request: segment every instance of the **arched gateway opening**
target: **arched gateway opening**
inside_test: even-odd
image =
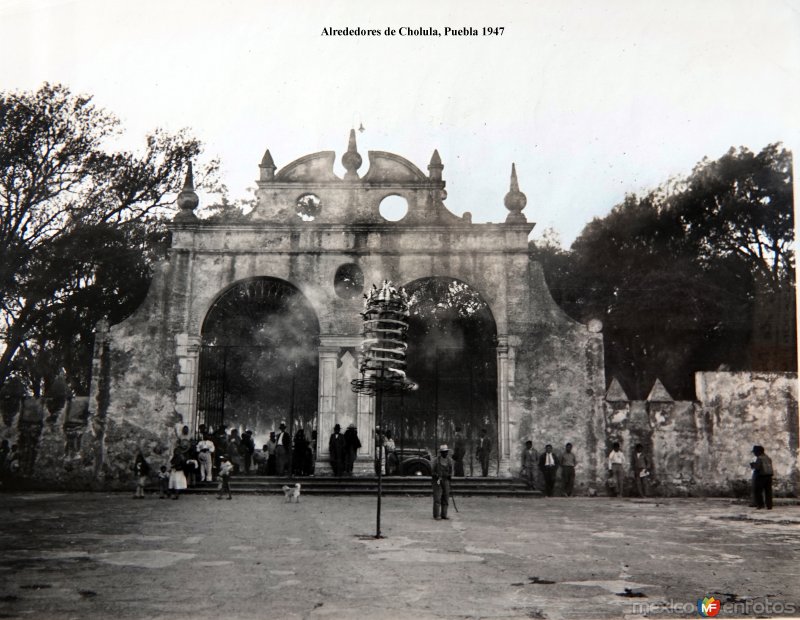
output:
[[[473,452],[481,429],[485,428],[493,441],[490,472],[496,473],[497,455],[497,333],[494,318],[488,305],[476,291],[463,282],[452,278],[432,277],[416,280],[405,286],[409,299],[410,310],[407,355],[407,373],[419,386],[418,390],[384,398],[384,427],[392,432],[397,447],[412,469],[401,474],[427,473],[413,469],[421,464],[413,457],[414,451],[422,449],[435,450],[443,443],[453,446],[456,429],[460,428],[467,445],[467,454],[464,460],[466,475],[481,475],[481,468]]]
[[[223,293],[212,306],[203,322],[198,385],[198,423],[216,429],[223,423],[230,428],[251,429],[258,448],[267,441],[270,431],[276,430],[281,421],[285,421],[290,432],[303,427],[308,438],[316,426],[317,408],[319,324],[313,309],[304,295],[290,283],[274,278],[261,277],[239,282]]]

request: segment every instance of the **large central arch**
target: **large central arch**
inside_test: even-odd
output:
[[[258,277],[236,283],[220,295],[210,308],[203,323],[198,386],[198,423],[215,428],[225,423],[228,427],[253,430],[257,446],[266,441],[270,431],[276,430],[281,421],[286,421],[291,433],[297,428],[304,428],[308,431],[316,426],[317,406],[319,325],[316,314],[307,299],[297,288],[285,281],[269,277]]]
[[[486,428],[490,436],[497,438],[497,328],[490,308],[477,291],[462,281],[446,277],[430,277],[416,280],[405,285],[410,304],[407,361],[407,373],[420,387],[415,391],[384,399],[384,425],[393,432],[397,446],[401,448],[436,450],[441,443],[453,444],[456,429],[460,427],[467,441],[468,453],[465,463],[466,473],[479,475],[480,466],[474,459],[474,443],[482,429]],[[491,456],[497,460],[496,448]]]

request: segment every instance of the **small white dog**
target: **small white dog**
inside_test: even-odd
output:
[[[282,489],[284,493],[286,502],[292,502],[299,503],[300,497],[301,487],[300,483],[296,483],[294,486],[290,486],[284,485]]]

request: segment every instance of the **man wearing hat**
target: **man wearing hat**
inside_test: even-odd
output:
[[[334,431],[331,435],[329,441],[329,457],[334,476],[339,477],[343,475],[345,468],[345,457],[346,449],[344,436],[340,432],[341,428],[339,424],[335,424]]]
[[[276,436],[276,451],[275,455],[276,465],[276,476],[282,476],[287,475],[288,471],[288,461],[291,448],[291,440],[286,430],[286,426],[284,422],[281,422],[279,426],[279,431]]]
[[[448,507],[450,499],[450,487],[451,481],[454,471],[454,461],[449,455],[449,450],[448,445],[444,444],[439,447],[439,454],[434,460],[432,464],[433,513],[433,518],[437,520],[442,519],[447,520]]]

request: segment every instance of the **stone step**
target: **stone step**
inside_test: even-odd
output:
[[[283,485],[292,485],[298,482],[302,485],[302,494],[314,495],[376,494],[378,485],[376,477],[331,478],[319,477],[284,478],[260,476],[234,476],[231,481],[232,490],[237,493],[258,494],[281,494]],[[472,496],[540,496],[541,492],[529,489],[522,481],[508,478],[459,478],[454,481],[452,488],[455,495]],[[382,480],[382,495],[405,495],[423,496],[431,494],[431,483],[429,477],[389,477]],[[185,492],[190,493],[215,493],[217,488],[216,483],[199,483]]]

